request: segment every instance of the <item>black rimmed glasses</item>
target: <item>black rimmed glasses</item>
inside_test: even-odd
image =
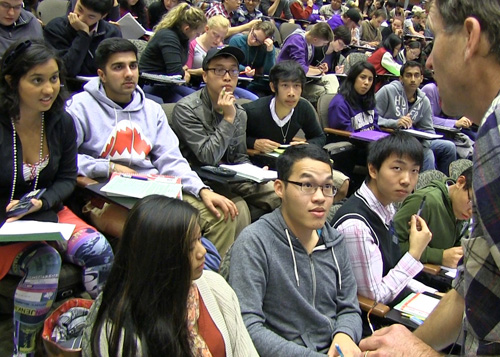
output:
[[[235,78],[239,76],[239,69],[229,69],[229,70],[222,68],[210,68],[206,69],[209,70],[213,71],[216,76],[223,77],[227,74],[229,74],[229,76]]]
[[[257,36],[256,37],[255,32],[253,28],[250,33],[250,34],[252,37],[252,39],[260,45],[263,45],[265,40],[265,38],[263,41],[259,40]]]
[[[10,11],[8,10],[12,9],[15,11],[19,11],[24,7],[24,3],[22,3],[18,5],[13,6],[6,2],[0,2],[0,8],[4,9],[6,11]]]
[[[337,188],[332,184],[317,185],[309,182],[298,182],[289,180],[285,180],[281,179],[281,181],[282,181],[293,184],[299,186],[301,191],[306,194],[310,195],[315,193],[319,187],[320,188],[321,188],[323,195],[329,197],[334,197],[337,192]]]

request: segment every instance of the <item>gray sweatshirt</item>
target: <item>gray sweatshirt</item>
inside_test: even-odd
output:
[[[313,356],[324,355],[328,350],[335,334],[342,332],[348,334],[357,343],[361,337],[362,324],[356,292],[357,288],[351,268],[342,235],[326,223],[320,234],[320,240],[310,256],[284,221],[280,207],[243,230],[232,248],[229,281],[239,299],[243,319],[257,350],[261,356]]]
[[[429,99],[426,96],[419,88],[416,93],[417,98],[410,108],[408,101],[403,85],[399,80],[395,80],[381,88],[376,94],[376,108],[379,115],[378,125],[382,127],[397,128],[397,120],[401,117],[408,114],[412,118],[413,124],[413,128],[430,133],[435,133],[433,126],[432,111]],[[423,147],[429,147],[428,140],[422,140]]]

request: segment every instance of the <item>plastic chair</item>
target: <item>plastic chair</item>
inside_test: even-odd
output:
[[[69,3],[69,0],[43,0],[38,4],[37,11],[38,17],[45,25],[53,19],[57,17],[66,16]]]

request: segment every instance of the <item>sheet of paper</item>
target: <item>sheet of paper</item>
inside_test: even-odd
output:
[[[394,307],[394,309],[413,315],[417,317],[422,320],[425,320],[438,304],[440,300],[428,295],[421,293],[412,293],[400,303]]]
[[[455,278],[457,274],[457,269],[449,268],[450,267],[441,266],[441,270],[442,268],[445,272],[446,271],[445,275],[451,278]]]
[[[58,240],[57,237],[61,237],[68,241],[75,228],[74,224],[59,223],[24,220],[17,220],[17,221],[5,223],[0,229],[0,241],[29,241],[52,240]],[[18,236],[17,239],[13,236]]]
[[[434,134],[421,131],[413,129],[406,129],[403,131],[405,131],[418,138],[429,139],[438,139],[443,137],[443,135],[438,134]]]
[[[265,170],[259,167],[249,163],[244,164],[230,165],[224,164],[220,166],[233,170],[237,172],[239,176],[255,181],[260,183],[261,182],[269,180],[275,180],[277,177],[277,171],[271,170]]]
[[[119,176],[116,176],[100,189],[110,195],[125,196],[129,197],[142,198],[151,195],[156,194],[174,198],[181,198],[182,186],[181,184],[175,184],[158,181],[133,179]]]
[[[123,38],[128,39],[138,39],[147,33],[146,31],[140,23],[129,13],[125,14],[118,22]]]

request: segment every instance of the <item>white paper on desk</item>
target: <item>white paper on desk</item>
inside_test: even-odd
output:
[[[427,139],[438,139],[443,137],[443,135],[438,134],[434,134],[418,130],[412,129],[404,129],[404,131],[418,138]]]
[[[269,180],[273,180],[277,179],[277,171],[271,170],[264,170],[264,169],[249,163],[244,164],[230,165],[224,164],[219,166],[236,171],[239,176],[252,180],[259,183]]]
[[[152,35],[154,32],[145,30],[143,26],[129,13],[125,14],[118,22],[122,34],[122,38],[129,39],[138,39],[144,35]]]
[[[156,194],[174,198],[182,199],[182,184],[164,182],[157,180],[142,180],[117,176],[112,179],[104,186],[100,189],[109,195],[141,198],[151,195]]]
[[[17,221],[5,223],[0,229],[0,236],[13,236],[17,235],[22,236],[32,235],[37,236],[43,236],[43,234],[49,234],[58,232],[66,241],[70,238],[75,228],[74,224],[63,223],[45,222],[29,220],[17,220]],[[42,239],[28,239],[31,240],[44,240]]]
[[[451,278],[455,278],[457,274],[457,269],[449,268],[450,267],[441,266],[441,270],[442,269],[446,271],[445,275]]]
[[[393,308],[395,309],[415,316],[420,319],[425,320],[438,304],[440,300],[431,296],[421,293],[412,293],[400,303]]]

